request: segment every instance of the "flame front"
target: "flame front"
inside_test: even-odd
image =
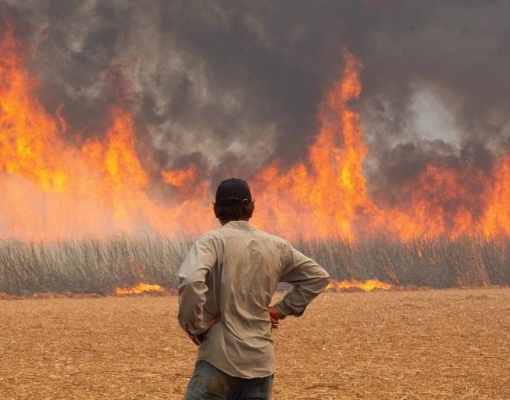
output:
[[[388,290],[392,288],[392,285],[380,281],[376,279],[371,279],[366,281],[348,280],[338,281],[334,280],[329,283],[326,289],[326,292],[336,291],[340,290],[357,289],[364,291],[383,290]]]
[[[152,293],[162,293],[165,291],[164,288],[158,285],[154,284],[141,283],[129,288],[115,288],[115,294],[120,296],[125,295],[137,294]]]
[[[24,60],[23,53],[13,38],[12,30],[8,27],[1,37],[0,48],[0,150],[0,231],[4,237],[13,237],[26,240],[43,239],[47,240],[91,235],[99,237],[118,232],[132,233],[141,230],[172,234],[181,231],[196,234],[215,225],[204,204],[207,198],[207,188],[199,185],[200,193],[195,189],[192,200],[167,205],[148,196],[152,184],[151,179],[138,155],[132,115],[119,104],[111,104],[109,112],[110,118],[108,131],[95,134],[80,146],[73,147],[64,140],[66,125],[62,118],[49,115],[33,95],[38,83],[22,68]],[[163,178],[176,189],[176,194],[190,194],[190,189],[178,182],[178,176],[185,177],[193,172],[195,166],[190,166],[191,172],[177,171],[162,171]],[[201,225],[197,226],[194,220],[188,218],[190,209],[201,214]]]
[[[10,27],[6,25],[0,34],[0,229],[2,236],[28,240],[107,235],[122,232],[130,234],[141,230],[161,233],[170,236],[183,232],[195,235],[218,226],[211,209],[210,183],[198,166],[192,163],[182,170],[152,170],[150,153],[142,159],[132,114],[121,99],[110,105],[106,132],[97,132],[82,142],[68,139],[80,136],[80,132],[71,132],[57,110],[56,115],[49,114],[37,99],[35,93],[38,83],[23,67],[28,55],[15,41]],[[352,108],[361,93],[359,74],[362,64],[347,50],[343,50],[344,66],[340,80],[334,83],[319,108],[318,127],[306,159],[285,171],[277,161],[248,177],[257,206],[253,221],[257,227],[292,239],[339,238],[351,240],[383,233],[406,239],[447,234],[455,236],[468,234],[510,235],[509,205],[510,154],[488,172],[468,166],[454,168],[435,163],[428,164],[413,182],[404,185],[395,205],[383,206],[369,197],[362,166],[368,153],[360,123],[360,115]],[[161,190],[168,192],[166,196],[156,195]]]

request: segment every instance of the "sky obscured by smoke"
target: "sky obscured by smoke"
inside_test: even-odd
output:
[[[16,34],[32,47],[28,67],[41,81],[37,94],[50,114],[60,108],[71,132],[80,132],[83,137],[101,133],[108,118],[106,105],[112,102],[112,89],[129,91],[126,102],[133,111],[140,140],[149,144],[160,168],[179,168],[192,161],[208,172],[214,181],[234,173],[246,177],[277,158],[288,166],[307,157],[307,148],[318,128],[317,115],[318,105],[342,71],[342,50],[344,46],[363,63],[361,99],[353,105],[361,114],[364,136],[370,151],[366,165],[369,189],[382,194],[382,187],[396,187],[417,174],[422,166],[434,160],[454,167],[468,162],[486,170],[507,151],[510,134],[510,47],[510,1],[329,0],[309,1],[283,0],[246,1],[88,0],[0,0],[0,12],[14,24]]]

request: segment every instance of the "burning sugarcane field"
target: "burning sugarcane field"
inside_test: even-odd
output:
[[[184,399],[201,343],[181,322],[182,267],[201,239],[227,223],[217,209],[219,187],[232,176],[249,181],[251,213],[241,220],[284,242],[325,270],[330,277],[309,306],[271,321],[276,360],[271,399],[306,399],[510,399],[510,74],[510,53],[507,48],[510,2],[378,1],[242,1],[0,0],[0,355],[0,400],[85,399]],[[271,300],[277,305],[306,280],[300,276],[289,283],[282,278]]]

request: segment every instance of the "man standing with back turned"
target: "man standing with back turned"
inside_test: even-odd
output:
[[[205,234],[196,241],[180,268],[179,275],[179,323],[198,347],[198,356],[194,371],[186,392],[185,400],[223,399],[228,400],[270,400],[274,370],[274,344],[271,331],[278,326],[279,320],[289,316],[301,316],[309,303],[324,290],[329,282],[329,274],[315,262],[295,249],[285,240],[255,229],[248,221],[253,216],[254,204],[248,184],[244,180],[232,178],[221,182],[217,189],[213,212],[223,227]],[[279,282],[289,282],[294,288],[272,307],[270,303]]]

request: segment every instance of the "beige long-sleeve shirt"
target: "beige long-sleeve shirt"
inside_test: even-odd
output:
[[[232,376],[247,378],[265,377],[274,373],[274,344],[271,334],[271,325],[268,309],[279,282],[290,282],[294,287],[274,306],[284,315],[300,316],[311,301],[325,289],[329,281],[329,274],[315,262],[292,247],[287,241],[255,229],[246,221],[232,221],[218,229],[205,234],[195,242],[180,268],[179,275],[179,324],[190,336],[198,336],[205,331],[205,322],[219,315],[220,321],[208,331],[198,349],[198,359],[205,360],[224,372]]]

